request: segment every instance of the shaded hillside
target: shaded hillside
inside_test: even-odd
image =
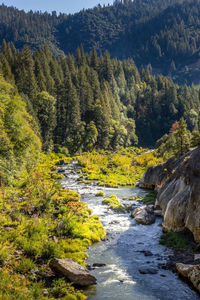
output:
[[[112,57],[125,58],[133,58],[138,67],[144,66],[151,62],[154,73],[161,73],[165,75],[169,75],[176,81],[180,83],[199,84],[199,60],[200,42],[199,38],[200,22],[200,4],[199,0],[188,0],[184,1],[170,0],[136,0],[105,7],[98,6],[93,9],[83,10],[77,14],[71,15],[60,14],[58,17],[54,11],[52,14],[38,12],[34,13],[32,11],[28,13],[11,8],[4,5],[0,6],[0,42],[4,38],[9,42],[13,41],[18,49],[27,44],[34,50],[39,48],[47,43],[55,55],[59,55],[63,52],[68,53],[75,53],[77,47],[82,43],[84,47],[85,51],[89,52],[94,46],[98,53],[104,53],[107,49]]]

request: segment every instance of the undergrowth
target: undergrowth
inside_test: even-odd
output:
[[[168,233],[163,233],[160,238],[160,244],[164,245],[171,248],[175,250],[187,250],[192,249],[196,246],[195,245],[193,238],[188,233],[182,232],[166,232]]]
[[[126,212],[126,208],[121,204],[116,195],[111,195],[109,198],[103,199],[102,204],[108,205],[109,207],[115,211],[120,212]]]
[[[134,186],[142,177],[147,168],[154,165],[158,164],[162,162],[161,158],[158,158],[154,152],[143,153],[145,149],[133,147],[130,148],[122,149],[112,153],[108,151],[102,151],[104,150],[98,152],[94,151],[90,153],[84,153],[77,158],[81,166],[82,166],[83,176],[86,176],[89,181],[93,180],[97,181],[99,186],[113,187],[116,188],[119,186]]]
[[[135,199],[140,202],[142,202],[147,205],[154,205],[156,200],[157,193],[154,191],[150,191],[149,193],[144,196],[140,198]]]
[[[105,237],[105,231],[98,217],[91,216],[91,211],[86,204],[80,201],[80,195],[76,192],[64,189],[56,181],[62,177],[56,171],[56,164],[62,157],[54,154],[44,155],[42,153],[39,163],[32,169],[21,174],[21,179],[16,182],[15,186],[9,187],[2,186],[0,192],[0,288],[0,300],[27,299],[47,299],[43,292],[46,288],[48,291],[48,299],[56,299],[54,298],[73,300],[86,298],[84,295],[75,289],[68,283],[63,280],[57,280],[56,277],[53,283],[47,286],[40,276],[36,280],[33,275],[36,270],[40,273],[48,269],[48,264],[51,258],[72,258],[84,266],[87,257],[86,250],[92,243],[96,242]]]

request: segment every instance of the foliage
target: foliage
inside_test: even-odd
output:
[[[106,194],[102,191],[99,192],[95,194],[97,195],[94,196],[99,197],[104,197],[105,195]]]
[[[48,288],[51,299],[55,299],[59,286],[61,287],[59,297],[61,299],[85,299],[84,295],[62,280],[46,286],[41,277],[37,279],[38,283],[35,283],[33,274],[34,270],[45,271],[48,266],[49,260],[54,257],[61,258],[69,257],[84,265],[87,257],[86,250],[89,245],[105,237],[105,232],[102,225],[97,217],[91,215],[91,210],[89,210],[86,204],[80,201],[80,195],[76,192],[63,189],[57,182],[57,177],[55,180],[56,165],[61,159],[65,159],[63,155],[57,155],[52,153],[48,155],[40,154],[40,161],[27,172],[24,172],[21,180],[17,181],[15,186],[9,187],[7,186],[0,190],[0,262],[1,266],[0,275],[1,282],[0,291],[0,299],[47,299],[43,294],[44,288]],[[25,279],[19,276],[25,274]]]
[[[32,117],[27,113],[25,103],[17,93],[16,89],[11,85],[5,81],[0,74],[0,182],[3,178],[4,183],[11,181],[18,176],[20,171],[23,171],[30,168],[37,160],[39,153],[41,149],[41,143],[36,133],[37,127],[33,128],[34,121]]]
[[[13,42],[19,50],[25,45],[29,45],[33,51],[48,44],[52,52],[57,55],[65,53],[75,53],[78,47],[83,43],[87,52],[90,52],[94,46],[99,53],[103,53],[107,50],[110,52],[112,57],[125,58],[132,57],[140,68],[150,63],[155,71],[170,76],[181,84],[186,83],[199,83],[199,70],[198,66],[199,62],[199,3],[195,0],[188,1],[168,0],[153,0],[151,1],[139,0],[132,1],[126,0],[107,6],[98,5],[92,9],[83,10],[73,15],[68,15],[62,14],[57,15],[55,11],[51,14],[31,11],[26,13],[13,7],[8,7],[4,5],[0,5],[0,14],[1,26],[0,41],[2,42],[4,38],[9,42]],[[92,55],[92,65],[96,70],[98,66],[95,54]],[[5,60],[1,63],[9,75],[10,70]],[[77,55],[80,65],[81,51],[77,51]],[[81,29],[81,34],[76,33]],[[44,78],[41,74],[39,78]]]
[[[148,194],[143,197],[135,199],[138,201],[140,201],[147,205],[155,204],[157,193],[154,191],[150,191]]]
[[[115,211],[120,212],[126,212],[126,208],[122,205],[116,196],[117,195],[112,195],[107,199],[103,199],[102,204],[108,205],[109,207]]]
[[[170,134],[165,134],[161,139],[157,141],[157,145],[158,149],[157,148],[158,155],[162,156],[164,159],[168,159],[172,157],[177,158],[178,158],[189,151],[190,147],[190,145],[193,147],[198,146],[199,142],[199,131],[193,131],[192,135],[191,132],[187,129],[187,125],[185,119],[181,118],[176,127],[175,130],[170,130]]]
[[[168,247],[172,248],[176,250],[184,250],[191,249],[194,245],[194,241],[192,241],[191,236],[183,232],[182,233],[178,232],[168,232],[163,234],[162,233],[160,240],[160,244],[166,245]]]
[[[24,47],[21,51],[17,51],[14,46],[3,41],[0,53],[0,71],[8,81],[15,85],[27,106],[27,110],[33,117],[32,123],[41,136],[44,150],[48,152],[55,148],[55,152],[70,153],[79,153],[96,149],[116,150],[122,147],[127,147],[139,144],[145,146],[153,145],[162,135],[169,131],[172,124],[183,116],[190,130],[199,129],[199,92],[192,87],[175,85],[168,77],[159,75],[154,77],[150,66],[145,70],[143,69],[139,72],[133,60],[125,60],[111,59],[107,50],[103,56],[98,57],[96,50],[92,49],[90,53],[85,53],[82,45],[77,50],[76,55],[69,54],[61,57],[54,57],[47,45],[32,54],[28,46]],[[6,137],[3,138],[7,144]]]
[[[84,153],[77,157],[79,162],[83,168],[82,170],[84,175],[90,180],[98,180],[98,185],[103,186],[115,187],[122,186],[134,186],[142,177],[145,171],[149,166],[157,164],[162,162],[162,158],[157,158],[156,153],[154,156],[154,152],[145,153],[143,148],[130,147],[132,148],[121,149],[113,153],[106,151],[102,151],[98,152],[94,151],[90,153]]]

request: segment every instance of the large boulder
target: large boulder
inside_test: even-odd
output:
[[[163,229],[166,231],[181,231],[187,229],[193,233],[194,239],[198,242],[200,242],[200,146],[190,151],[177,160],[172,163],[171,160],[164,166],[171,166],[165,170],[167,176],[159,181],[162,183],[157,185],[158,194],[155,206],[161,208],[164,219],[163,222]],[[147,186],[151,180],[145,175],[142,180],[142,183],[147,181]],[[155,179],[157,175],[157,170],[156,172],[153,178]]]
[[[75,284],[82,286],[87,286],[91,285],[96,284],[96,278],[92,275],[91,275],[87,269],[79,264],[73,260],[68,258],[62,259],[57,259],[57,258],[50,261],[50,267],[54,272],[67,278],[67,279]]]
[[[199,292],[200,292],[200,266],[198,265],[188,265],[180,263],[177,263],[176,266],[176,268],[180,275],[188,279]]]
[[[155,216],[153,210],[153,208],[146,205],[137,208],[131,212],[131,217],[133,217],[138,224],[147,225],[153,224],[155,221]]]
[[[140,181],[138,186],[142,188],[144,188],[154,190],[157,186],[161,186],[166,180],[168,175],[171,171],[173,168],[174,164],[174,160],[172,159],[170,159],[170,160],[163,164],[162,164],[155,166],[150,167],[145,173],[143,177]]]

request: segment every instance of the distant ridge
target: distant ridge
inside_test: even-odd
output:
[[[4,5],[0,5],[0,43],[4,38],[8,42],[13,42],[18,50],[27,45],[34,51],[47,43],[54,55],[59,55],[63,53],[75,53],[77,47],[83,44],[85,51],[89,52],[94,46],[98,53],[103,54],[107,49],[111,56],[122,59],[133,58],[137,66],[141,68],[151,64],[154,73],[161,73],[169,76],[176,82],[183,84],[185,83],[198,85],[200,80],[200,73],[199,69],[200,63],[200,41],[199,37],[200,29],[200,0],[187,0],[183,1],[175,0],[126,0],[122,1],[114,1],[112,5],[103,7],[98,5],[92,9],[83,10],[73,15],[59,14],[58,16],[55,11],[51,14],[31,11],[26,13],[13,7],[8,7]]]

